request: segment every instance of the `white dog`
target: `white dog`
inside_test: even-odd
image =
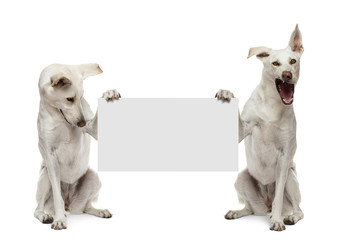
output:
[[[286,48],[281,50],[275,50],[265,47],[250,48],[248,58],[254,55],[263,62],[262,80],[246,103],[239,119],[239,143],[245,138],[245,143],[247,163],[247,168],[239,174],[235,184],[239,199],[245,203],[244,210],[230,211],[225,215],[225,219],[233,219],[252,214],[259,215],[271,214],[270,230],[282,231],[286,228],[284,224],[293,225],[303,218],[303,213],[299,206],[301,198],[293,158],[296,151],[296,121],[292,103],[294,99],[294,90],[299,77],[300,59],[303,52],[302,37],[297,25]],[[219,99],[228,101],[235,96],[228,90],[219,90],[215,96]]]
[[[40,99],[40,106],[38,118],[39,149],[43,159],[36,197],[39,203],[33,215],[43,223],[52,223],[51,227],[57,230],[67,228],[65,211],[72,213],[86,213],[105,218],[109,218],[113,215],[107,210],[100,210],[92,207],[92,201],[96,199],[101,185],[100,181],[96,173],[88,167],[90,144],[90,135],[97,140],[97,115],[94,116],[87,102],[83,97],[84,92],[83,87],[83,80],[88,77],[103,73],[98,64],[68,65],[54,64],[45,68],[41,73],[39,83]],[[107,101],[120,98],[120,94],[115,90],[111,90],[104,93],[104,97]]]

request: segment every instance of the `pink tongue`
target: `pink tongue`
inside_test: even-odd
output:
[[[293,96],[293,92],[290,86],[291,85],[287,83],[283,83],[279,85],[280,87],[280,96],[284,99],[288,100],[292,98]]]

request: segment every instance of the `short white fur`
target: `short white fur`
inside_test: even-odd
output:
[[[38,120],[39,150],[43,158],[36,196],[38,205],[33,215],[43,223],[52,223],[51,227],[56,230],[67,228],[66,219],[66,211],[73,213],[86,213],[105,218],[113,216],[108,210],[97,209],[92,206],[92,202],[97,198],[101,183],[96,173],[88,167],[90,144],[90,136],[97,138],[97,113],[95,117],[83,96],[83,80],[90,76],[92,76],[103,73],[98,64],[66,65],[58,64],[54,64],[45,68],[41,73],[39,82],[40,100],[40,106]],[[108,101],[120,98],[120,94],[115,90],[109,90],[102,96]]]
[[[295,165],[293,159],[297,147],[296,142],[296,120],[292,104],[285,105],[280,96],[275,83],[275,79],[282,79],[283,73],[287,71],[291,74],[290,84],[298,84],[300,66],[299,62],[303,49],[301,33],[297,25],[291,36],[288,46],[281,50],[275,50],[265,47],[250,48],[248,57],[255,55],[263,62],[262,80],[246,103],[239,119],[239,143],[245,138],[245,144],[247,163],[247,168],[238,175],[235,186],[240,200],[246,204],[243,210],[231,210],[225,215],[225,219],[233,219],[252,214],[259,215],[271,215],[270,229],[277,231],[285,230],[285,224],[293,225],[304,217],[303,213],[299,206],[301,198]],[[219,100],[229,101],[235,95],[227,90],[219,90],[216,95]]]

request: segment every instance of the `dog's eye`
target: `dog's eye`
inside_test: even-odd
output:
[[[291,59],[290,62],[290,64],[295,64],[296,62],[296,60],[295,59]]]
[[[73,103],[74,101],[74,97],[68,97],[70,98],[66,98],[66,100]]]
[[[275,66],[280,66],[280,63],[277,61],[276,61],[271,64]]]

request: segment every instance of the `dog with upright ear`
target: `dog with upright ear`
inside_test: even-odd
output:
[[[289,47],[291,48],[293,52],[299,52],[297,53],[302,54],[304,50],[302,42],[302,36],[298,26],[298,23],[295,28],[295,29],[291,35],[289,43]]]
[[[285,225],[293,225],[305,217],[300,207],[301,195],[296,174],[296,167],[294,163],[294,156],[297,148],[296,139],[296,119],[293,106],[295,87],[299,79],[300,65],[300,59],[304,50],[300,31],[297,24],[285,48],[276,50],[265,47],[258,47],[250,48],[248,58],[255,55],[263,64],[262,76],[261,81],[245,104],[242,112],[239,116],[239,143],[246,138],[245,142],[247,168],[239,173],[235,185],[239,199],[246,204],[243,209],[227,211],[225,219],[234,219],[249,215],[270,215],[270,230],[281,231],[286,229]],[[228,102],[234,96],[232,92],[220,89],[216,94],[216,98]]]
[[[298,52],[296,53],[302,54],[304,50],[302,42],[302,36],[298,26],[298,24],[297,24],[294,31],[292,33],[289,42],[289,46],[293,52]],[[253,56],[254,55],[256,55],[257,58],[261,60],[264,58],[269,56],[272,49],[262,46],[258,47],[256,47],[250,48],[249,53],[247,58],[249,58]]]

